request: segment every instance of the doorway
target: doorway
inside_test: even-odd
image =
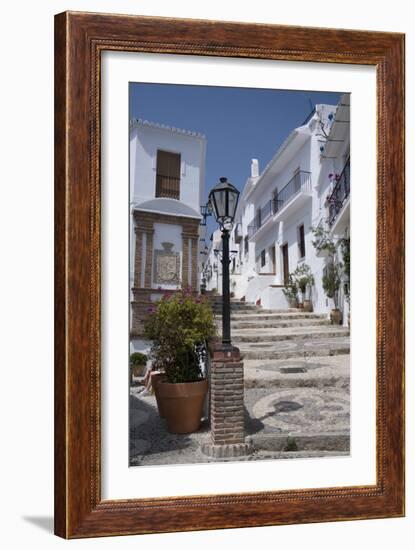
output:
[[[286,242],[281,248],[283,264],[283,284],[287,286],[289,279],[289,262],[288,249],[288,245]]]
[[[271,266],[271,273],[275,275],[277,270],[276,267],[276,249],[274,244],[269,250],[269,254]]]

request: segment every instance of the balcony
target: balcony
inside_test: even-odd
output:
[[[295,208],[302,205],[304,201],[296,201],[297,197],[309,198],[311,191],[311,173],[306,171],[298,171],[293,177],[275,196],[275,198],[267,202],[259,211],[248,227],[248,234],[249,238],[253,238],[256,234],[271,218],[275,220],[280,219],[286,213],[291,213],[295,201]]]
[[[344,167],[339,177],[336,178],[335,186],[331,194],[327,199],[329,215],[328,216],[328,224],[331,229],[333,229],[341,211],[346,204],[350,194],[350,157]]]
[[[270,200],[260,209],[255,217],[252,221],[250,225],[248,225],[248,237],[251,238],[256,232],[259,229],[264,225],[269,218],[271,218],[276,211],[276,200]]]

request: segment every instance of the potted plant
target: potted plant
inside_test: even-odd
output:
[[[208,383],[202,371],[202,363],[205,355],[204,350],[205,343],[216,335],[216,328],[211,307],[207,300],[204,296],[194,296],[190,290],[182,290],[168,296],[164,296],[156,305],[153,312],[149,315],[145,322],[145,336],[152,341],[151,351],[153,366],[165,372],[165,380],[160,381],[157,387],[157,392],[163,403],[163,409],[166,417],[168,430],[173,433],[190,433],[198,430],[200,423],[204,402],[208,388]]]
[[[345,237],[341,239],[340,244],[342,253],[344,282],[343,286],[345,298],[349,306],[348,317],[348,326],[350,329],[350,238]]]
[[[311,289],[314,284],[314,278],[309,265],[304,263],[297,267],[293,275],[297,285],[301,293],[302,298],[302,302],[304,311],[312,311],[311,293]],[[308,291],[308,299],[307,296],[307,289]]]
[[[341,264],[339,263],[330,262],[325,268],[325,272],[322,279],[322,285],[325,293],[327,297],[333,299],[334,303],[334,307],[331,311],[330,317],[332,324],[340,324],[342,319],[341,311],[338,308],[338,292],[340,287],[341,281]]]
[[[133,384],[133,377],[139,377],[144,375],[145,368],[148,359],[147,355],[139,352],[135,352],[130,355],[130,383]]]
[[[297,284],[292,274],[288,274],[288,281],[284,286],[282,290],[282,291],[288,302],[289,306],[294,308],[297,307],[298,301],[297,303],[297,299],[298,291]]]

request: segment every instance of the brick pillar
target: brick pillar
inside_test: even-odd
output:
[[[210,411],[211,433],[211,443],[203,446],[202,451],[206,454],[215,458],[236,457],[251,453],[251,446],[245,442],[244,415],[244,372],[239,349],[233,346],[217,344],[212,349],[210,368]]]
[[[153,256],[153,240],[154,230],[152,229],[150,230],[146,230],[146,257],[144,283],[145,288],[151,288],[152,284],[152,278]]]
[[[188,278],[189,270],[189,235],[183,232],[182,235],[182,287],[186,287],[190,285],[189,276]]]
[[[197,290],[198,276],[198,261],[199,249],[198,251],[199,245],[199,238],[192,238],[191,243],[192,252],[191,261],[192,268],[191,275],[191,286],[193,290]]]
[[[142,263],[142,258],[143,236],[143,231],[136,227],[135,230],[136,239],[135,246],[135,251],[134,274],[134,287],[140,287],[141,285]]]

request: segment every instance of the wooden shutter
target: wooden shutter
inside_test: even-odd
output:
[[[180,199],[180,174],[181,158],[180,154],[172,153],[161,150],[157,151],[156,184],[156,197],[165,197],[169,198]]]

